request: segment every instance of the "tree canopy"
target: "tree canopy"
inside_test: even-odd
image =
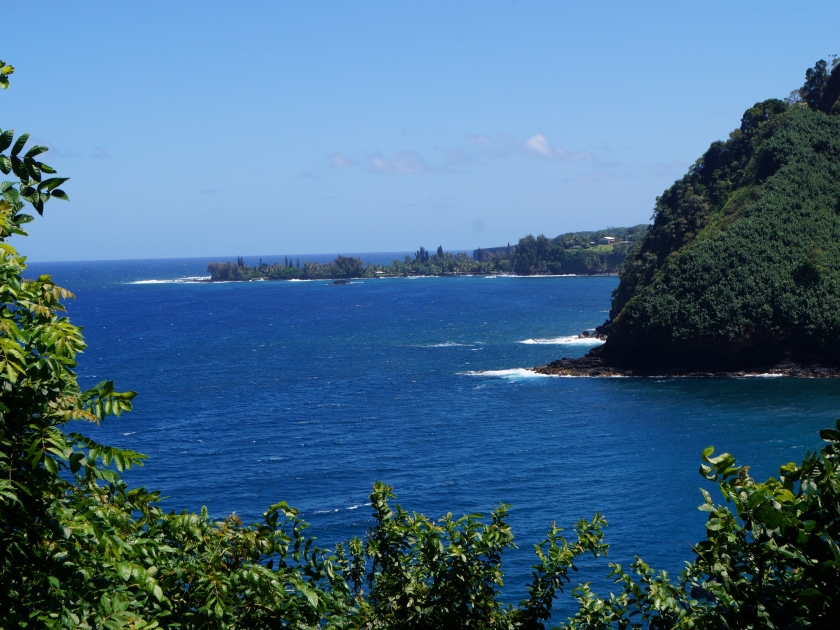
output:
[[[207,265],[212,281],[227,281],[309,279],[370,278],[387,276],[430,275],[434,276],[507,274],[514,273],[520,275],[571,274],[581,275],[615,273],[628,254],[636,249],[647,228],[646,224],[627,228],[610,228],[605,230],[568,233],[550,239],[542,235],[536,237],[529,235],[520,239],[516,245],[475,250],[471,258],[464,253],[453,254],[438,246],[434,254],[421,245],[412,258],[407,256],[403,261],[396,260],[390,265],[367,264],[359,258],[340,256],[328,263],[307,262],[296,268],[290,265],[288,260],[271,265],[261,262],[255,266],[246,265],[240,256],[236,262],[214,262]],[[617,242],[608,245],[598,244],[598,240],[605,236],[613,236]]]

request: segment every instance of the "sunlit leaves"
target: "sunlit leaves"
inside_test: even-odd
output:
[[[9,85],[9,80],[8,76],[14,73],[14,67],[0,60],[0,85],[3,89],[7,89]]]
[[[11,173],[18,177],[19,183],[5,182],[3,191],[4,199],[9,203],[18,204],[22,201],[30,203],[39,214],[43,214],[44,204],[52,197],[68,201],[67,193],[57,187],[69,178],[50,178],[42,181],[42,174],[55,174],[55,169],[35,159],[49,148],[38,144],[30,148],[21,159],[20,154],[29,139],[29,134],[23,134],[13,141],[14,133],[11,129],[0,133],[0,171],[7,175]],[[8,156],[3,152],[11,146],[11,150]]]
[[[85,410],[89,411],[94,415],[101,420],[110,415],[118,416],[124,411],[130,411],[132,407],[131,402],[137,394],[134,392],[126,392],[120,393],[114,391],[114,386],[112,381],[103,381],[96,386],[82,393],[79,400]]]

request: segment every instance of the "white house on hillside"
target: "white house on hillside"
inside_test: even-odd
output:
[[[603,244],[608,245],[613,244],[616,242],[616,238],[611,236],[605,236],[601,238],[600,238],[598,242],[599,244]]]

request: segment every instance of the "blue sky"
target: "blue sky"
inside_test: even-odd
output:
[[[421,245],[456,250],[501,245],[532,232],[549,234],[647,222],[656,197],[717,139],[725,139],[747,107],[764,98],[783,97],[802,84],[805,68],[839,50],[840,3],[742,2],[438,2],[179,2],[50,2],[4,5],[4,34],[0,57],[17,67],[9,90],[0,95],[0,126],[30,133],[35,141],[52,147],[45,160],[71,179],[65,187],[73,202],[51,202],[17,246],[34,261],[414,250]]]

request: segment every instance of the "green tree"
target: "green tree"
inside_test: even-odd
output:
[[[814,110],[818,109],[828,82],[829,76],[829,72],[827,69],[827,64],[825,60],[818,60],[813,68],[807,68],[805,82],[800,90],[801,98]]]
[[[792,462],[781,467],[778,476],[761,483],[750,476],[748,466],[738,466],[734,457],[726,453],[714,457],[712,448],[705,449],[700,473],[709,481],[716,482],[727,505],[716,504],[708,491],[702,490],[704,501],[699,510],[708,514],[706,525],[707,539],[693,546],[695,558],[673,582],[664,571],[658,573],[638,557],[627,572],[619,565],[610,565],[618,593],[605,598],[595,595],[588,583],[573,591],[580,607],[574,618],[562,627],[568,630],[588,630],[620,628],[697,628],[766,629],[811,628],[818,630],[835,628],[840,611],[840,419],[834,428],[819,432],[826,444],[819,453],[808,453],[800,466]]]
[[[789,106],[783,101],[778,99],[769,99],[761,103],[757,103],[751,108],[745,111],[741,121],[741,125],[740,129],[743,133],[748,134],[758,129],[759,124],[786,112]]]
[[[363,276],[364,272],[364,264],[360,258],[338,256],[332,263],[337,270],[337,276],[342,277],[355,278]]]
[[[36,158],[47,149],[36,145],[25,152],[28,135],[16,138],[11,130],[0,133],[0,170],[18,179],[0,184],[0,463],[0,627],[149,628],[165,625],[193,627],[310,627],[348,609],[340,557],[329,558],[311,544],[295,511],[282,503],[269,508],[263,524],[247,528],[235,516],[214,524],[203,514],[165,514],[158,505],[158,493],[128,488],[118,473],[142,463],[145,455],[102,445],[67,426],[74,421],[100,422],[107,416],[130,410],[134,392],[117,392],[109,380],[82,392],[73,369],[85,345],[79,328],[71,324],[60,301],[73,296],[45,276],[25,281],[25,260],[8,241],[12,235],[26,236],[23,226],[33,218],[22,211],[27,202],[41,215],[50,198],[68,199],[59,187],[67,178],[43,177],[55,171]],[[12,74],[5,65],[1,76]]]

